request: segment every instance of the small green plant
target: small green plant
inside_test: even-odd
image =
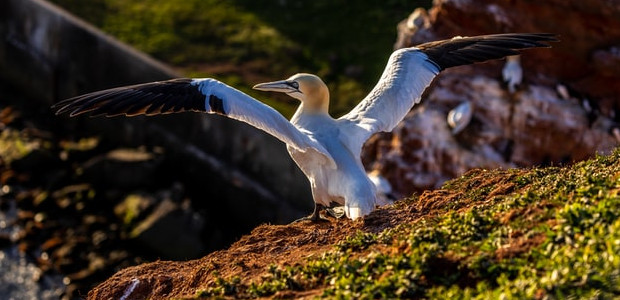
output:
[[[233,295],[239,292],[238,288],[240,284],[241,280],[239,277],[234,277],[229,280],[225,280],[218,276],[216,276],[215,284],[207,289],[198,292],[196,297],[207,297],[228,296]]]
[[[363,250],[367,248],[371,245],[376,243],[377,239],[377,235],[376,234],[359,231],[357,233],[351,236],[346,238],[336,246],[340,251],[345,250],[350,249],[348,250],[356,251]]]

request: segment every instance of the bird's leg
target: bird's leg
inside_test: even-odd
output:
[[[313,213],[309,216],[309,220],[316,222],[320,220],[325,220],[320,216],[320,212],[324,207],[324,206],[317,203],[315,203],[315,207]]]
[[[325,208],[324,207],[323,205],[316,203],[315,202],[315,207],[313,212],[310,216],[304,217],[294,221],[293,223],[296,223],[302,221],[308,220],[313,222],[317,222],[328,221],[328,220],[320,216],[320,211]]]

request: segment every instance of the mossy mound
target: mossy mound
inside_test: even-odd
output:
[[[239,277],[219,278],[210,287],[200,292],[197,296],[224,296],[251,297],[304,295],[302,291],[311,291],[316,296],[352,298],[411,298],[487,299],[508,298],[522,299],[561,298],[614,298],[620,293],[620,150],[609,156],[602,156],[570,166],[522,170],[475,170],[445,184],[441,190],[397,202],[391,209],[426,215],[377,232],[361,230],[339,242],[333,249],[287,266],[275,264],[266,269],[261,279],[249,281]]]

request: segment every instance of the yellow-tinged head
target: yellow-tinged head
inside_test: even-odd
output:
[[[292,97],[301,101],[303,110],[307,112],[322,112],[327,113],[329,105],[329,92],[327,87],[323,81],[316,75],[305,73],[298,73],[285,80],[258,84],[252,88],[263,91],[269,91],[282,92]]]

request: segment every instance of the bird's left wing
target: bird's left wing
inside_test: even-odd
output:
[[[65,100],[56,104],[51,108],[56,109],[56,114],[68,113],[72,116],[88,113],[93,116],[99,115],[112,116],[123,115],[127,116],[164,114],[188,111],[219,114],[230,118],[245,122],[270,134],[296,149],[303,152],[310,151],[316,152],[322,163],[335,166],[333,158],[312,136],[299,130],[274,109],[256,100],[244,93],[221,82],[210,78],[200,79],[188,79],[182,78],[103,90]]]
[[[352,150],[359,151],[366,140],[373,134],[380,131],[391,131],[404,117],[413,105],[420,102],[422,93],[440,71],[447,68],[495,59],[517,54],[519,49],[538,47],[549,47],[543,42],[556,40],[553,34],[535,33],[498,34],[469,37],[460,37],[427,43],[411,48],[400,49],[393,52],[379,81],[370,93],[354,108],[348,113],[339,119],[344,124],[346,139]]]

